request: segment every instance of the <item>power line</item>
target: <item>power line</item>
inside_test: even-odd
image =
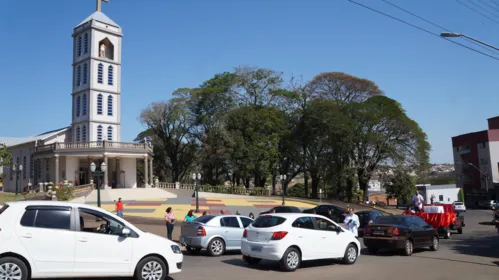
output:
[[[481,9],[486,12],[491,14],[493,16],[497,17],[497,15],[495,13],[491,12],[488,10],[484,8],[476,3],[471,1],[472,0],[468,0],[468,2],[469,2],[475,6]],[[478,1],[482,2],[480,0]]]
[[[498,12],[499,12],[499,9],[498,9],[494,7],[482,0],[477,0],[480,2],[484,4],[494,10]],[[492,3],[494,3],[493,1]],[[496,5],[498,5],[497,3]]]
[[[409,14],[430,24],[438,28],[439,28],[448,32],[452,32],[452,31],[431,21],[426,19],[411,12],[401,7],[386,0],[381,0],[384,2],[392,6]],[[464,38],[467,40],[471,43],[486,50],[491,53],[497,54],[496,52],[489,48],[482,45],[467,38]]]
[[[478,14],[482,15],[484,17],[496,23],[497,24],[499,24],[499,22],[482,13],[471,7],[465,4],[458,0],[455,1],[467,8],[473,11]]]
[[[499,61],[499,58],[482,52],[478,50],[472,48],[444,37],[442,37],[438,34],[425,29],[405,21],[385,13],[365,5],[352,0],[347,0],[350,2],[366,9],[370,10],[374,12],[390,18],[394,20],[399,22],[417,29],[424,32],[442,39],[470,50],[488,57]]]
[[[497,6],[499,6],[499,4],[495,2],[492,0],[490,0],[491,2]]]

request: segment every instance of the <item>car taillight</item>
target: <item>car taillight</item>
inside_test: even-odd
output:
[[[197,230],[197,236],[206,236],[206,232],[205,229],[201,226],[199,226]]]
[[[372,230],[370,227],[365,227],[364,230],[365,235],[366,233],[369,234],[373,231]]]
[[[274,232],[271,238],[271,240],[280,240],[284,238],[288,233],[289,232],[284,231],[280,231],[278,232]]]
[[[243,238],[247,238],[247,231],[248,230],[244,229],[243,236]]]
[[[393,235],[399,235],[399,229],[394,227],[390,227],[387,232],[388,234]]]

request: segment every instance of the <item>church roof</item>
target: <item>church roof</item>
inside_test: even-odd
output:
[[[84,24],[89,21],[93,20],[97,21],[110,25],[117,27],[121,27],[120,26],[103,13],[99,11],[96,11],[75,27],[77,27]]]
[[[68,129],[69,127],[59,129],[45,132],[41,134],[34,136],[22,138],[6,137],[0,137],[0,144],[3,144],[7,146],[14,146],[32,142],[39,140],[44,140],[51,137],[56,135]]]

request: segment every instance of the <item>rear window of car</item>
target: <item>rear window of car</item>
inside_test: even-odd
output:
[[[258,228],[267,228],[274,227],[283,223],[287,220],[286,219],[282,217],[274,216],[259,216],[252,224],[252,226]]]
[[[10,206],[8,205],[3,205],[0,209],[0,214],[1,214]]]
[[[376,220],[375,222],[379,224],[387,224],[400,225],[404,224],[404,218],[402,217],[397,217],[383,216],[379,216]]]
[[[459,205],[460,206],[464,204],[461,202],[455,202],[454,205]]]
[[[202,223],[206,223],[210,221],[210,220],[214,218],[214,216],[206,215],[205,216],[201,216],[194,220],[196,222]]]

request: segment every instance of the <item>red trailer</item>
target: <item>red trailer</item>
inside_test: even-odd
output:
[[[453,204],[439,204],[435,205],[429,204],[425,204],[422,211],[414,213],[411,211],[406,211],[405,214],[408,215],[415,215],[420,217],[435,228],[438,232],[440,236],[444,236],[445,240],[449,238],[451,234],[451,230],[457,230],[458,233],[461,234],[464,226],[464,218],[455,212]],[[425,212],[425,208],[427,209],[432,206],[439,206],[443,208],[443,213],[431,213]]]

